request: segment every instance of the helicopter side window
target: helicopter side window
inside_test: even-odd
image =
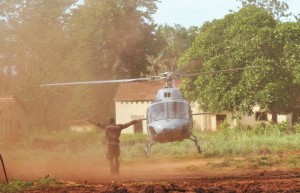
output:
[[[168,112],[168,118],[171,119],[189,119],[189,109],[187,104],[180,102],[168,102],[167,106]]]
[[[165,92],[164,95],[165,98],[167,98],[171,97],[171,93],[169,92]]]

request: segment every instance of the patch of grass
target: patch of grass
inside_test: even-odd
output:
[[[230,128],[224,128],[215,132],[205,132],[199,133],[203,139],[202,147],[203,147],[203,157],[236,156],[241,156],[270,154],[275,154],[278,152],[289,152],[300,148],[300,133],[295,132],[291,132],[292,129],[288,128],[284,123],[279,125],[269,125],[264,127],[260,126],[253,128],[244,128],[240,127]]]
[[[189,165],[185,167],[185,170],[190,172],[194,172],[200,169],[200,166],[194,165]]]
[[[223,158],[221,161],[215,162],[216,161],[211,161],[207,163],[207,166],[211,168],[239,168],[244,167],[245,160],[243,158],[239,158],[225,157],[227,158]]]
[[[139,134],[122,134],[120,137],[120,141],[121,141],[123,146],[134,146],[132,145],[143,143],[143,144],[148,141],[149,138],[148,135],[144,134],[137,133]]]
[[[284,158],[285,161],[287,166],[291,167],[292,168],[300,168],[300,155],[298,154],[291,154],[285,157]]]
[[[19,180],[14,180],[8,183],[0,183],[0,192],[7,193],[16,193],[21,192],[28,188],[32,186],[36,186],[49,185],[57,185],[62,183],[58,182],[55,178],[45,178],[43,179],[38,179],[34,181],[27,182]]]
[[[57,185],[62,184],[61,182],[57,181],[57,180],[56,178],[48,177],[46,178],[38,179],[33,182],[34,185]]]
[[[247,162],[250,169],[254,169],[270,167],[279,166],[280,164],[280,162],[276,157],[272,156],[257,156],[259,157],[254,157],[248,158]]]
[[[20,192],[26,188],[33,185],[33,183],[31,182],[24,182],[19,180],[15,180],[11,182],[10,182],[6,184],[7,183],[0,183],[0,192],[7,193],[15,193]]]
[[[243,157],[252,157],[272,155],[276,155],[281,152],[288,153],[300,149],[300,126],[296,125],[296,129],[291,129],[284,123],[280,124],[266,125],[261,125],[254,128],[246,127],[230,127],[224,124],[221,129],[215,132],[201,132],[194,128],[194,133],[198,138],[202,150],[202,154],[198,154],[195,143],[187,139],[180,142],[164,143],[155,143],[151,148],[151,159],[165,159],[169,158],[176,159],[196,158]],[[13,157],[19,156],[24,158],[29,157],[34,157],[38,159],[42,159],[49,160],[58,158],[63,159],[75,159],[79,157],[92,157],[98,156],[105,160],[106,145],[105,139],[105,135],[103,131],[82,133],[78,133],[68,130],[57,130],[53,131],[41,130],[34,130],[29,133],[17,139],[13,138],[13,142],[5,138],[0,142],[1,153]],[[121,160],[131,161],[145,158],[144,151],[146,145],[149,141],[149,136],[146,134],[121,134]],[[223,166],[227,165],[239,167],[239,162],[234,160],[224,160]],[[296,162],[298,158],[291,158],[290,163],[284,162],[294,167],[299,166]],[[257,159],[252,162],[258,162],[258,167],[265,164],[263,160]]]

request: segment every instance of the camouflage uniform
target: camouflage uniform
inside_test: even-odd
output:
[[[118,174],[119,172],[119,167],[120,165],[119,160],[120,152],[120,148],[119,144],[120,142],[119,138],[122,130],[136,123],[137,121],[138,120],[134,120],[129,122],[125,124],[121,124],[115,125],[114,121],[112,118],[110,121],[110,124],[104,127],[104,125],[103,123],[99,123],[91,122],[94,124],[105,129],[107,144],[107,148],[106,157],[109,161],[110,168],[111,172],[111,174]]]

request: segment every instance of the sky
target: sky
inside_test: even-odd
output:
[[[229,10],[237,11],[242,4],[234,0],[160,0],[161,2],[157,4],[158,8],[157,13],[153,17],[155,22],[159,24],[166,24],[166,23],[170,25],[179,24],[182,26],[187,28],[191,26],[196,26],[200,27],[204,22],[222,18],[229,13]],[[300,14],[300,0],[286,0],[289,6],[289,11],[296,15]]]

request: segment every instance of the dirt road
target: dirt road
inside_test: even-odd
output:
[[[143,192],[147,193],[154,192],[252,192],[296,192],[300,192],[300,171],[263,171],[259,172],[255,171],[250,174],[243,174],[241,175],[228,173],[217,177],[204,177],[200,174],[193,174],[165,176],[156,176],[151,179],[122,179],[122,177],[113,179],[110,181],[105,181],[96,183],[76,182],[65,182],[59,185],[51,186],[46,186],[32,187],[24,192],[29,193],[56,192],[57,193],[76,192],[80,193],[85,192]]]
[[[81,165],[81,169],[76,169],[70,174],[71,170],[61,168],[62,173],[56,173],[56,178],[62,182],[61,184],[31,186],[23,192],[30,193],[52,192],[59,193],[106,192],[143,192],[148,193],[155,192],[252,192],[300,192],[300,169],[287,170],[283,168],[250,169],[240,168],[242,169],[222,168],[208,168],[207,161],[198,160],[182,161],[153,161],[144,162],[123,163],[120,176],[115,177],[111,177],[107,172],[103,172],[100,176],[99,171],[108,171],[107,167],[101,167],[88,170],[88,165]]]

